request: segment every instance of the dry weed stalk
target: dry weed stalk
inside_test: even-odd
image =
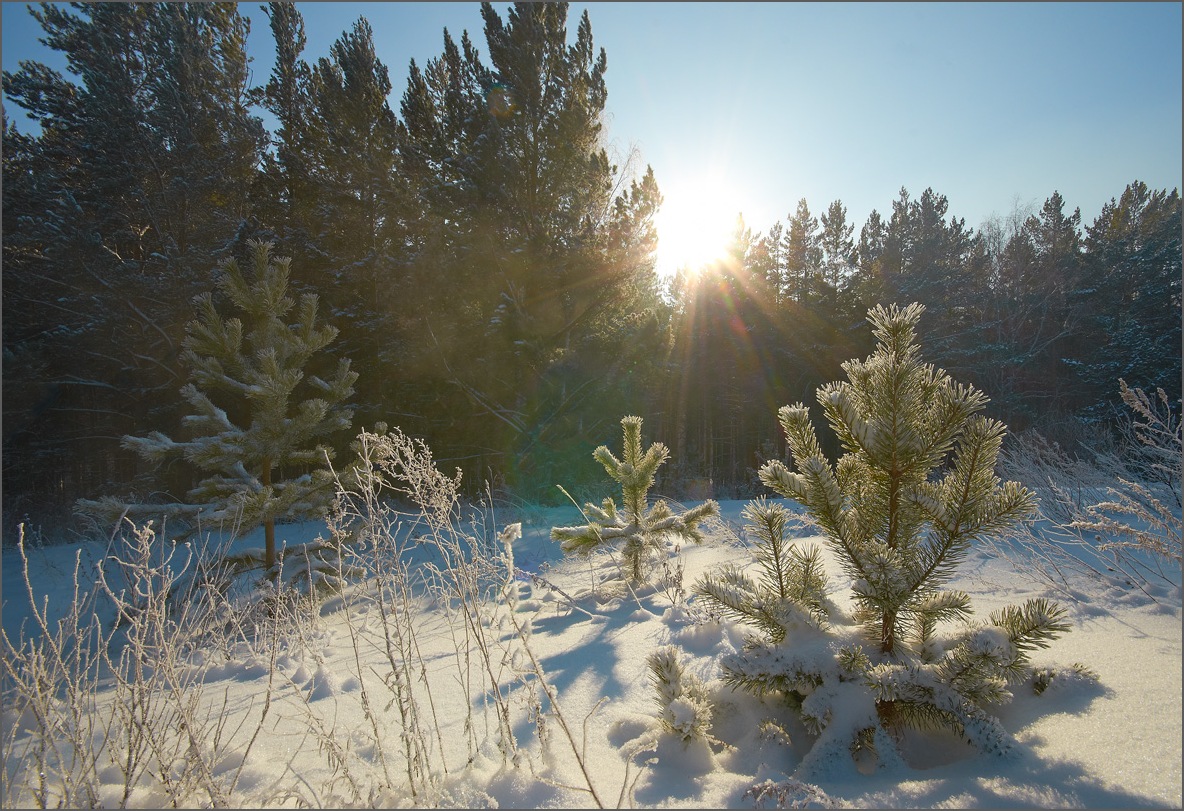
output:
[[[3,696],[18,722],[8,728],[4,742],[7,757],[4,802],[9,806],[65,807],[154,802],[180,806],[198,803],[227,807],[271,706],[272,690],[270,679],[257,717],[248,712],[232,727],[226,703],[206,700],[203,681],[208,665],[192,663],[191,656],[210,639],[209,616],[227,613],[209,605],[213,593],[172,599],[181,571],[196,562],[174,563],[175,549],[160,543],[150,525],[136,527],[129,522],[130,532],[121,539],[120,549],[96,566],[93,591],[83,590],[84,576],[80,553],[75,556],[72,599],[59,619],[51,622],[47,601],[37,604],[22,536],[18,543],[32,622],[15,641],[3,632]],[[232,758],[239,763],[235,769],[218,768]],[[223,632],[243,635],[242,627],[230,627]]]
[[[1075,457],[1036,434],[1023,435],[1002,461],[1009,473],[1040,492],[1040,508],[1046,520],[1026,525],[1008,538],[1026,553],[1026,566],[1065,597],[1080,599],[1072,581],[1078,577],[1136,589],[1155,602],[1162,599],[1165,586],[1179,598],[1182,526],[1181,519],[1181,422],[1165,392],[1158,389],[1154,397],[1120,380],[1120,394],[1133,416],[1120,430],[1121,444],[1099,450],[1089,449],[1089,458]]]
[[[21,538],[31,625],[15,641],[2,634],[6,759],[1,799],[6,806],[203,805],[222,807],[270,801],[311,805],[449,802],[448,784],[487,755],[535,773],[537,755],[520,744],[515,732],[525,722],[535,728],[543,754],[551,750],[550,720],[569,744],[584,785],[565,786],[549,765],[537,775],[542,782],[587,793],[601,806],[588,755],[588,723],[603,701],[584,717],[583,731],[569,722],[538,656],[531,649],[531,609],[518,602],[522,573],[513,562],[514,525],[499,533],[491,504],[465,515],[458,480],[438,472],[424,443],[385,430],[358,436],[359,462],[337,478],[337,501],[327,523],[328,538],[287,551],[290,563],[331,548],[317,575],[337,588],[331,597],[312,587],[313,561],[303,561],[311,587],[305,591],[286,581],[249,582],[218,549],[198,556],[131,522],[92,573],[75,558],[73,600],[59,619],[37,600]],[[335,604],[352,651],[341,675],[357,685],[333,697],[334,716],[283,669],[307,656],[326,666],[314,643],[325,630],[326,609]],[[270,730],[279,701],[293,701],[304,723],[293,753],[270,786],[244,797],[239,781],[266,722]],[[266,669],[261,696],[244,713],[233,711],[231,689],[206,683],[214,668],[246,660]],[[446,718],[434,693],[445,683],[461,688],[465,697]],[[313,744],[321,751],[327,775],[300,774],[303,755]],[[637,781],[628,762],[618,805]],[[445,746],[448,733],[463,724],[464,736]],[[346,728],[338,722],[347,715],[363,722]],[[467,763],[448,762],[467,748]]]
[[[1137,444],[1128,465],[1134,475],[1115,475],[1118,486],[1106,488],[1112,498],[1086,507],[1087,518],[1076,520],[1070,525],[1076,529],[1097,533],[1101,550],[1141,550],[1179,564],[1184,524],[1181,520],[1181,487],[1184,452],[1181,442],[1181,423],[1164,390],[1158,389],[1154,399],[1140,388],[1130,388],[1120,379],[1120,391],[1123,401],[1135,415],[1128,431]],[[1101,541],[1102,536],[1118,540]]]

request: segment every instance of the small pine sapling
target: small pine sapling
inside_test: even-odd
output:
[[[718,743],[710,733],[713,713],[711,701],[704,684],[698,677],[685,671],[677,648],[670,644],[659,648],[647,657],[647,663],[659,711],[658,719],[662,729],[677,736],[685,743],[695,740],[703,740],[713,743]]]
[[[718,515],[718,504],[712,499],[681,513],[675,513],[667,501],[660,500],[649,506],[647,493],[654,484],[656,471],[670,456],[663,443],[654,443],[643,453],[641,447],[642,417],[626,416],[621,421],[623,432],[623,460],[618,460],[606,446],[597,447],[592,456],[622,488],[622,506],[620,510],[610,496],[599,507],[590,503],[585,504],[585,514],[591,518],[588,524],[569,527],[553,527],[550,538],[561,542],[564,552],[586,555],[603,545],[619,543],[628,576],[633,582],[645,582],[650,556],[663,552],[662,541],[669,536],[696,543],[703,541],[698,526],[707,518]]]
[[[222,264],[217,285],[243,317],[223,318],[209,292],[195,299],[198,317],[187,325],[183,357],[190,370],[190,380],[180,392],[193,411],[181,420],[189,439],[178,441],[156,430],[145,437],[126,436],[121,443],[152,463],[184,458],[204,476],[188,494],[187,502],[164,505],[125,505],[114,499],[79,502],[79,510],[109,520],[121,514],[136,516],[163,514],[238,526],[242,532],[263,525],[266,544],[261,562],[248,555],[240,563],[251,566],[260,562],[269,573],[278,573],[275,526],[278,519],[323,515],[333,496],[333,479],[327,465],[333,451],[323,440],[351,425],[352,411],[344,405],[358,376],[342,358],[325,378],[306,372],[310,362],[338,336],[336,327],[317,323],[318,296],[306,294],[297,302],[288,296],[289,259],[271,257],[272,243],[251,241],[253,278],[247,279],[235,259]],[[296,317],[292,324],[283,320],[291,313]]]
[[[755,553],[760,570],[759,580],[755,580],[740,567],[731,565],[701,576],[695,586],[695,592],[724,615],[742,622],[754,624],[764,632],[772,643],[781,643],[791,628],[805,626],[823,628],[828,620],[829,608],[825,595],[827,581],[818,547],[799,548],[786,537],[786,530],[791,514],[783,505],[762,499],[746,504],[743,514],[758,542]]]
[[[770,556],[777,550],[775,522],[762,519],[759,508],[750,514],[771,531],[764,545],[765,586],[718,593],[713,599],[765,628],[770,639],[723,658],[724,681],[760,694],[779,692],[800,708],[803,719],[820,736],[803,767],[839,752],[871,747],[885,764],[898,760],[894,742],[903,728],[950,728],[983,750],[1006,751],[1011,739],[986,708],[1011,699],[1008,686],[1034,678],[1028,655],[1070,629],[1061,607],[1041,598],[993,613],[986,624],[972,625],[969,595],[944,588],[976,541],[1027,517],[1034,509],[1034,494],[1014,482],[1000,483],[993,472],[1006,427],[976,414],[988,400],[975,388],[954,383],[946,373],[922,362],[914,331],[924,307],[916,303],[904,309],[876,307],[868,313],[879,345],[868,359],[843,363],[848,380],[821,386],[817,397],[845,452],[833,467],[823,454],[804,405],[786,406],[778,413],[797,472],[774,460],[761,468],[760,479],[777,493],[803,504],[853,585],[854,623],[833,629],[833,644],[795,646],[787,625],[759,612],[757,596],[779,587],[768,577]],[[800,565],[783,569],[796,581],[798,612],[809,613],[814,567]],[[966,629],[952,638],[938,637],[940,623],[961,620]],[[866,653],[860,643],[868,640],[876,647]]]

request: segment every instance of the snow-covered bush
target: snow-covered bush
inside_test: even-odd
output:
[[[1100,549],[1140,550],[1179,564],[1184,524],[1181,519],[1181,485],[1184,478],[1184,452],[1179,415],[1174,414],[1168,396],[1159,388],[1154,399],[1140,388],[1131,389],[1120,379],[1120,396],[1133,413],[1131,431],[1137,444],[1131,453],[1128,467],[1134,475],[1116,476],[1115,485],[1107,489],[1111,499],[1086,507],[1086,516],[1072,522],[1071,527],[1113,539],[1101,542]]]
[[[879,345],[868,359],[843,364],[849,380],[821,386],[818,398],[846,453],[832,466],[823,455],[805,406],[783,407],[779,413],[797,472],[774,460],[760,470],[761,481],[778,493],[802,503],[852,582],[853,614],[845,617],[823,599],[825,584],[814,552],[789,552],[783,538],[783,516],[765,504],[748,511],[762,545],[758,556],[764,576],[759,587],[735,570],[706,578],[700,592],[738,617],[756,624],[765,634],[721,660],[724,681],[759,694],[781,694],[797,707],[807,728],[818,736],[802,768],[862,749],[874,750],[883,764],[898,760],[895,744],[903,728],[949,728],[983,750],[1005,751],[1011,740],[988,709],[1011,698],[1010,687],[1032,678],[1028,655],[1069,629],[1061,608],[1042,598],[992,613],[987,623],[972,624],[969,595],[943,588],[976,539],[991,535],[1031,513],[1033,495],[1015,482],[1000,483],[993,471],[1006,426],[976,415],[988,399],[972,387],[954,383],[944,372],[922,362],[914,331],[924,308],[915,304],[904,309],[876,307],[868,313]],[[938,630],[950,620],[962,623],[962,630],[943,636]]]
[[[501,557],[482,532],[466,526],[461,517],[460,470],[450,477],[437,468],[428,445],[380,422],[372,431],[362,430],[352,445],[357,459],[338,475],[335,498],[327,522],[332,544],[344,550],[344,557],[370,587],[364,591],[348,590],[342,593],[346,616],[363,615],[375,607],[383,630],[379,644],[384,660],[383,686],[397,712],[408,785],[413,793],[430,790],[431,774],[439,766],[443,745],[433,746],[439,733],[430,716],[435,681],[427,679],[424,660],[419,651],[420,611],[429,597],[442,607],[465,658],[476,654],[480,667],[465,665],[460,687],[468,693],[486,692],[495,708],[497,748],[505,759],[516,758],[518,745],[511,727],[506,688],[493,674],[503,652],[490,634],[506,574]],[[383,739],[376,729],[390,720],[373,705],[364,710],[377,744]],[[354,645],[362,645],[363,633],[350,622],[349,629]],[[475,757],[479,747],[475,732],[469,737],[470,757]],[[465,728],[476,730],[475,718],[468,720]],[[364,684],[367,675],[359,668],[358,679]]]
[[[512,545],[523,536],[521,524],[500,525],[490,507],[463,503],[458,476],[439,471],[427,445],[394,429],[379,426],[356,437],[357,458],[334,477],[336,497],[327,521],[328,539],[318,538],[300,549],[339,549],[328,572],[341,586],[329,600],[315,599],[280,579],[236,590],[250,575],[235,577],[213,543],[174,544],[148,527],[131,525],[125,537],[114,538],[95,571],[76,559],[73,600],[39,601],[21,541],[30,621],[19,633],[0,629],[0,746],[6,754],[0,800],[3,807],[247,807],[257,805],[324,807],[481,807],[493,804],[482,792],[470,793],[470,779],[529,772],[530,779],[584,794],[597,807],[606,806],[607,781],[593,770],[587,728],[604,699],[579,719],[561,702],[560,689],[531,647],[535,599],[522,600]],[[632,786],[626,764],[620,797]],[[274,780],[258,781],[260,773],[274,770]],[[575,762],[575,779],[560,770]]]
[[[589,502],[585,506],[585,517],[591,517],[586,525],[567,527],[553,527],[551,539],[560,541],[566,553],[586,554],[604,545],[619,545],[628,576],[634,582],[645,582],[651,557],[663,553],[662,541],[668,537],[699,543],[703,539],[698,527],[706,518],[718,515],[718,504],[712,499],[678,514],[665,500],[659,500],[650,506],[647,495],[654,483],[656,471],[669,458],[669,451],[663,443],[654,443],[643,452],[641,446],[642,418],[634,416],[622,417],[624,459],[618,460],[606,446],[599,446],[592,455],[622,487],[622,505],[620,510],[610,496],[599,507]]]
[[[753,785],[744,794],[745,799],[752,798],[755,808],[797,809],[814,808],[839,808],[843,806],[816,786],[793,778],[775,783],[771,778]]]
[[[0,697],[7,722],[1,740],[5,756],[2,804],[6,807],[144,807],[231,806],[244,767],[268,718],[275,685],[268,680],[257,709],[233,720],[205,684],[206,675],[232,654],[244,666],[272,667],[289,618],[273,612],[268,617],[247,617],[220,592],[202,587],[202,580],[184,575],[209,563],[187,548],[162,543],[150,525],[126,525],[92,573],[79,555],[74,559],[72,599],[64,606],[37,602],[22,534],[18,546],[32,619],[15,638],[0,630]],[[188,581],[183,600],[170,599]]]

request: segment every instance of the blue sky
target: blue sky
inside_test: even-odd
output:
[[[1181,3],[572,3],[568,23],[572,35],[580,12],[589,9],[595,42],[608,52],[608,148],[621,164],[635,147],[639,169],[651,163],[670,207],[707,206],[710,199],[741,209],[749,225],[760,231],[789,214],[803,196],[816,216],[834,199],[842,199],[858,231],[873,207],[886,213],[903,185],[915,196],[930,186],[950,199],[950,212],[977,228],[992,213],[1007,215],[1016,203],[1037,207],[1057,189],[1087,223],[1134,178],[1161,189],[1181,186]],[[362,14],[371,21],[379,54],[390,70],[396,113],[411,57],[421,64],[440,53],[445,25],[457,38],[465,28],[482,54],[486,52],[477,3],[332,3],[300,3],[309,36],[305,58],[314,61]],[[52,62],[36,41],[39,31],[20,3],[3,3],[3,66],[11,71],[23,57]],[[270,33],[258,3],[242,3],[251,18],[255,81],[265,83],[272,61]]]

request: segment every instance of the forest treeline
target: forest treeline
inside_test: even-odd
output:
[[[653,271],[660,186],[652,171],[610,160],[604,138],[607,56],[594,46],[589,15],[569,22],[567,4],[514,4],[504,20],[489,3],[480,6],[485,48],[444,31],[441,54],[411,70],[397,106],[368,22],[362,17],[315,63],[304,59],[305,30],[298,6],[273,2],[267,9],[277,62],[263,85],[253,84],[247,56],[248,23],[232,3],[79,4],[33,8],[49,47],[66,55],[72,78],[30,61],[3,76],[4,95],[40,124],[32,135],[5,119],[3,141],[3,482],[5,521],[64,519],[79,497],[184,491],[192,473],[177,466],[156,472],[119,443],[122,436],[178,432],[184,411],[182,345],[196,295],[212,292],[219,262],[248,254],[248,240],[274,241],[276,255],[292,257],[292,292],[318,294],[323,317],[341,331],[324,362],[348,356],[357,372],[354,430],[383,420],[427,441],[443,469],[459,466],[474,490],[488,481],[522,499],[544,499],[599,476],[590,450],[616,436],[623,414],[644,415],[648,436],[671,446],[666,492],[711,478],[718,494],[753,492],[761,463],[786,454],[775,411],[842,375],[838,364],[873,347],[865,313],[874,304],[923,302],[922,339],[929,359],[993,397],[988,411],[1018,430],[1035,427],[1055,436],[1071,423],[1105,427],[1121,407],[1117,381],[1178,393],[1181,379],[1181,213],[1179,193],[1133,181],[1089,224],[1055,190],[1042,206],[968,228],[936,190],[901,194],[858,228],[838,199],[815,214],[804,199],[780,222],[757,234],[739,221],[730,257],[664,286]],[[267,130],[260,106],[278,123]]]

